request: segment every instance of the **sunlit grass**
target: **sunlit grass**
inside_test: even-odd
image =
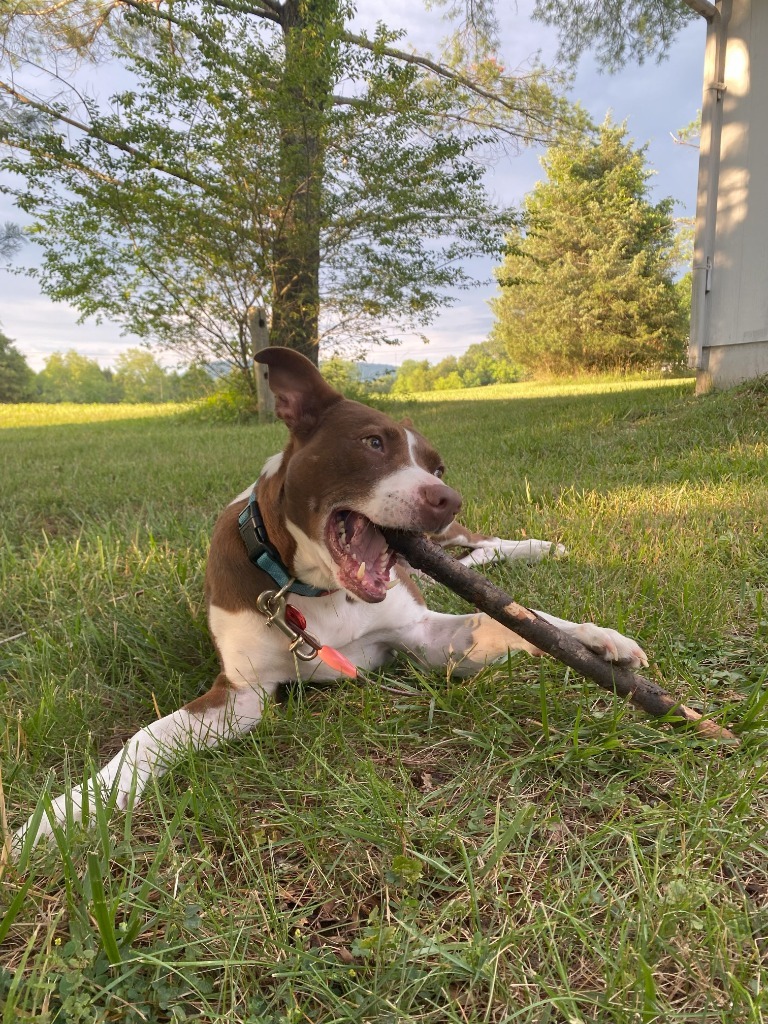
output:
[[[4,428],[97,423],[173,416],[193,408],[193,403],[135,404],[90,404],[68,403],[51,404],[43,403],[23,403],[21,404],[0,404],[0,429]]]
[[[640,378],[608,376],[593,379],[586,377],[563,381],[526,381],[510,384],[495,384],[482,387],[422,392],[414,392],[404,396],[391,396],[391,401],[443,402],[487,400],[491,399],[510,400],[525,398],[567,397],[589,394],[599,395],[610,394],[620,394],[633,391],[669,387],[693,391],[694,383],[692,379],[668,378],[651,380]]]

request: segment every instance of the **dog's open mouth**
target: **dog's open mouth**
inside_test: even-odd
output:
[[[369,519],[360,513],[348,510],[335,510],[330,517],[326,528],[328,548],[339,569],[339,581],[343,587],[366,602],[375,603],[385,598],[390,576],[390,571],[396,560],[396,555],[388,545],[383,535]]]

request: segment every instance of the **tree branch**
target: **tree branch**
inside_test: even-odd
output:
[[[33,156],[47,160],[57,161],[59,165],[114,186],[120,189],[125,183],[119,179],[107,175],[74,160],[62,160],[54,154],[33,145],[7,139],[3,139],[2,144],[29,154]]]
[[[281,17],[282,5],[270,0],[263,0],[260,6],[254,6],[247,4],[234,2],[234,0],[210,0],[214,5],[223,9],[236,13],[250,14],[260,18],[281,24]]]
[[[10,84],[0,80],[0,90],[20,102],[54,119],[84,133],[88,137],[96,139],[141,161],[150,169],[156,170],[195,186],[207,193],[212,192],[209,183],[192,175],[180,168],[164,164],[148,156],[142,151],[128,143],[110,137],[92,126],[79,121],[66,115],[43,103],[21,93]]]
[[[740,742],[734,734],[676,700],[658,685],[627,668],[605,662],[573,637],[513,601],[511,597],[480,574],[462,565],[434,543],[419,535],[385,530],[387,541],[394,549],[404,555],[410,565],[425,572],[546,653],[591,679],[603,688],[627,698],[654,716],[675,716],[693,724],[695,729],[707,738]]]
[[[477,96],[516,113],[521,113],[520,108],[497,94],[484,88],[470,78],[422,55],[408,52],[370,40],[367,36],[344,31],[341,36],[344,41],[368,50],[376,54],[382,54],[396,60],[421,67],[430,71],[438,77],[462,86]]]

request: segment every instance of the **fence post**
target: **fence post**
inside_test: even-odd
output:
[[[268,374],[267,367],[258,363],[254,363],[254,369],[256,382],[259,418],[260,422],[270,422],[274,420],[274,397],[269,388],[267,380]],[[266,310],[262,307],[252,307],[249,311],[249,328],[254,359],[257,353],[269,345],[269,331]]]

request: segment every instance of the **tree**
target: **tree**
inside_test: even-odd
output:
[[[15,403],[31,399],[34,391],[34,374],[23,355],[6,335],[0,330],[0,403]]]
[[[597,61],[609,70],[616,70],[632,59],[642,64],[647,57],[664,58],[681,27],[696,16],[696,0],[592,0],[576,3],[571,0],[536,0],[533,18],[557,28],[560,40],[559,59],[574,63],[591,47],[596,47]]]
[[[319,369],[324,379],[337,391],[354,400],[364,400],[368,391],[362,380],[359,368],[355,362],[343,359],[335,355],[329,359],[322,360]]]
[[[190,401],[210,395],[215,389],[215,383],[211,376],[204,367],[198,364],[192,364],[182,373],[176,373],[169,375],[172,388],[172,396],[174,400],[185,401]]]
[[[421,391],[431,390],[434,385],[435,376],[434,371],[427,360],[404,360],[399,369],[392,387],[392,394],[406,394]]]
[[[19,227],[11,222],[6,222],[0,226],[0,261],[4,261],[9,262],[18,252],[24,240],[22,231]]]
[[[166,373],[151,353],[139,348],[130,348],[116,357],[113,380],[122,401],[130,403],[153,402],[162,402],[170,397]]]
[[[511,383],[519,380],[522,374],[521,367],[510,361],[503,343],[496,339],[471,345],[465,353],[458,357],[449,355],[433,366],[427,361],[405,360],[398,370],[391,388],[394,394],[407,394],[418,391],[444,390],[486,386],[495,383]]]
[[[430,390],[450,390],[460,388],[463,386],[461,378],[458,371],[458,364],[456,356],[450,355],[440,360],[435,366],[431,367],[429,376],[431,380]]]
[[[490,340],[472,345],[458,360],[458,367],[463,387],[478,387],[496,383],[510,383],[518,381],[521,376],[521,368],[510,361],[503,344],[494,340]]]
[[[38,378],[41,390],[42,401],[56,403],[60,402],[91,403],[114,401],[116,397],[113,385],[96,361],[81,355],[74,350],[70,350],[66,353],[54,352],[46,360],[45,365]]]
[[[55,80],[56,98],[0,83],[8,101],[2,128],[11,148],[4,164],[21,177],[15,201],[37,219],[36,239],[45,252],[40,282],[49,295],[76,304],[83,314],[108,314],[139,335],[196,356],[226,357],[247,375],[250,364],[248,314],[253,305],[271,308],[271,341],[290,345],[317,359],[319,323],[334,336],[367,331],[382,340],[381,317],[408,327],[423,325],[466,279],[464,256],[495,251],[503,218],[486,196],[476,155],[502,140],[512,145],[541,139],[564,113],[540,68],[518,77],[507,75],[496,58],[454,47],[453,59],[442,63],[398,47],[399,35],[380,26],[373,36],[350,30],[351,9],[341,0],[211,0],[144,3],[139,0],[62,0],[45,18],[32,0],[23,0],[5,20],[18,60],[26,55],[18,34],[29,23],[56,38],[88,47],[94,35],[131,71],[137,86],[113,97],[109,109],[84,96],[62,96],[60,77]],[[99,18],[109,29],[97,34]]]
[[[596,132],[571,134],[546,152],[542,162],[547,175],[525,199],[520,225],[508,238],[509,252],[496,274],[501,295],[491,302],[496,318],[492,337],[504,344],[511,359],[531,371],[565,373],[578,369],[631,369],[682,360],[688,327],[674,282],[675,258],[675,224],[671,214],[673,200],[664,199],[654,205],[649,198],[650,171],[645,164],[644,149],[635,149],[626,138],[626,129],[607,120]]]

